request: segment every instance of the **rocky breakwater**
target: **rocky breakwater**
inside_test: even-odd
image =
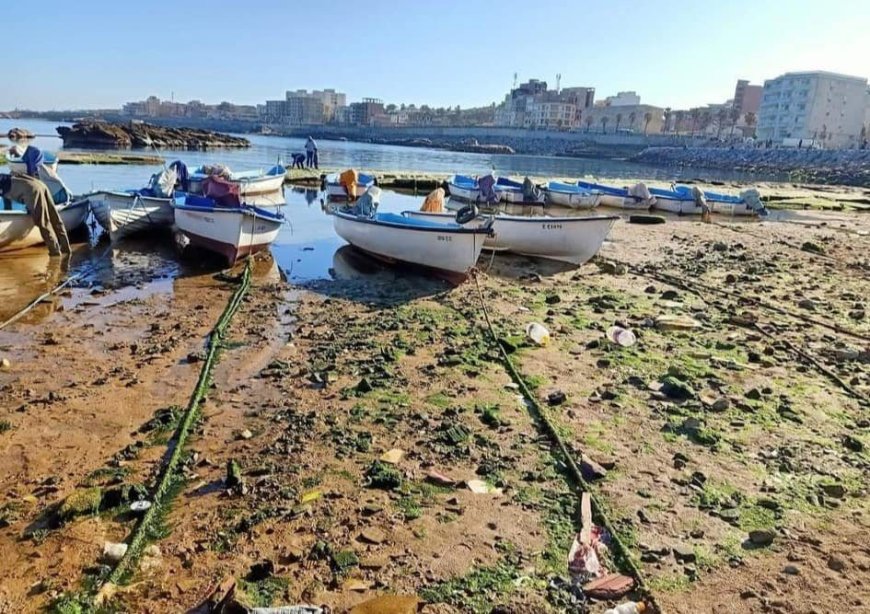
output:
[[[479,143],[477,139],[473,138],[460,139],[459,141],[447,139],[410,138],[408,139],[373,139],[372,142],[382,144],[442,149],[452,151],[474,153],[505,154],[507,155],[516,153],[512,147],[502,144],[485,144]]]
[[[870,187],[870,150],[767,149],[757,148],[706,148],[652,147],[644,150],[632,158],[632,161],[653,165],[678,167],[687,166],[692,167],[736,170],[750,172],[787,174],[793,182],[847,185]]]
[[[203,150],[217,148],[250,148],[250,142],[246,139],[212,131],[186,128],[166,128],[143,123],[112,123],[96,121],[75,123],[72,127],[61,126],[56,129],[63,141],[64,147],[79,148],[114,148],[123,149],[155,147],[169,149]]]

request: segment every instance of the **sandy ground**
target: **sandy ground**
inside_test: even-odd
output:
[[[577,458],[584,454],[608,468],[593,487],[664,612],[829,612],[870,610],[870,519],[868,505],[870,358],[868,218],[848,213],[819,213],[785,222],[705,225],[690,219],[651,227],[618,222],[601,256],[629,267],[590,263],[576,270],[516,256],[481,257],[480,291],[500,338]],[[577,490],[519,395],[484,324],[476,283],[453,287],[348,254],[348,263],[376,273],[291,288],[277,279],[269,261],[258,262],[253,288],[234,321],[184,467],[186,479],[139,570],[115,598],[118,612],[180,612],[197,605],[225,575],[241,579],[251,603],[323,603],[340,612],[377,594],[418,594],[426,612],[603,612],[607,602],[584,602],[567,581],[566,556],[579,523]],[[124,540],[136,523],[121,505],[56,521],[58,504],[90,487],[152,486],[175,424],[169,417],[156,427],[151,419],[187,402],[200,368],[197,355],[234,286],[206,275],[177,278],[171,291],[129,298],[72,291],[56,310],[0,330],[0,353],[10,361],[0,374],[0,612],[35,611],[87,590],[100,575],[103,542]],[[604,330],[617,323],[636,332],[637,344],[622,348],[606,341]],[[529,322],[542,322],[553,336],[546,348],[527,343],[523,331]],[[662,330],[656,318],[674,314],[692,317],[699,327],[686,331]],[[224,481],[229,460],[242,466],[244,487],[228,490]],[[751,530],[768,530],[771,544],[757,547],[747,540]],[[498,491],[476,494],[463,484],[477,478]],[[402,450],[396,465],[378,460],[390,450]],[[553,392],[564,393],[565,402],[547,406]],[[433,470],[456,484],[433,484]],[[798,353],[814,357],[827,374]]]

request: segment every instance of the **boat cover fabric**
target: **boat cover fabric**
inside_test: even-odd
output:
[[[761,199],[759,191],[753,188],[741,192],[740,197],[746,204],[749,209],[753,211],[760,212],[767,211]]]
[[[691,191],[693,199],[696,205],[700,207],[705,212],[709,211],[709,206],[705,195],[703,191],[697,186],[693,186]]]
[[[229,179],[232,175],[230,168],[222,164],[216,164],[212,165],[203,165],[199,170],[201,174],[208,176],[217,176]]]
[[[522,186],[522,192],[524,201],[529,202],[536,202],[542,199],[542,195],[541,191],[529,177],[525,177]]]
[[[225,207],[237,207],[241,206],[240,188],[239,185],[228,181],[225,177],[217,175],[211,175],[204,180],[202,189],[203,195],[212,199],[220,206]]]
[[[644,183],[640,182],[628,188],[627,192],[628,196],[638,199],[643,203],[647,203],[651,205],[655,203],[655,197],[650,192],[650,191]]]
[[[140,193],[147,192],[142,195],[152,196],[158,198],[170,198],[174,192],[175,186],[178,180],[178,174],[176,170],[171,167],[152,175],[148,188]]]
[[[190,174],[186,164],[180,160],[176,160],[170,164],[169,168],[175,170],[177,174],[177,184],[182,191],[188,191],[190,182]]]
[[[424,212],[439,213],[444,211],[444,202],[445,192],[443,188],[439,187],[434,190],[427,195],[420,210]]]
[[[499,198],[494,189],[496,181],[495,177],[493,175],[489,174],[478,179],[478,184],[480,191],[480,200],[487,203],[493,203],[498,202]]]
[[[351,210],[355,215],[365,217],[374,217],[380,202],[381,190],[376,186],[370,186],[366,191],[356,202]]]
[[[339,174],[339,183],[345,190],[348,196],[351,200],[355,200],[357,197],[357,191],[359,184],[359,177],[357,171],[354,169],[348,169]]]

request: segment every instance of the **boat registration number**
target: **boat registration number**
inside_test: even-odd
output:
[[[543,229],[547,230],[562,229],[562,224],[558,223],[543,223],[542,226]]]
[[[453,238],[452,236],[446,235],[438,235],[437,237],[438,241],[440,241],[451,242]]]

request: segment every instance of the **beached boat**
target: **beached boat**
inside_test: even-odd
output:
[[[597,183],[579,180],[576,184],[580,187],[601,194],[600,206],[636,210],[644,210],[649,209],[650,205],[641,197],[630,194],[629,189],[624,187],[620,188]]]
[[[284,215],[245,204],[238,206],[218,206],[213,199],[196,195],[177,193],[173,199],[172,206],[174,210],[175,223],[179,231],[189,239],[191,243],[224,256],[230,265],[244,257],[267,248],[277,237],[284,220]]]
[[[466,228],[459,225],[421,219],[415,219],[392,213],[376,213],[373,217],[362,216],[336,211],[334,215],[334,226],[336,233],[353,246],[382,259],[407,263],[432,268],[453,280],[464,279],[476,263],[484,244],[485,237],[492,232],[489,228]]]
[[[561,217],[497,215],[492,222],[493,234],[485,238],[484,249],[495,251],[507,251],[523,255],[545,258],[579,265],[591,259],[598,251],[618,216]],[[456,219],[453,213],[433,213],[418,211],[405,211],[402,215],[415,219],[438,221],[442,223],[451,223]],[[464,226],[479,228],[490,223],[488,217],[479,216]]]
[[[547,201],[551,204],[559,205],[577,209],[590,209],[599,205],[601,201],[601,194],[581,187],[575,184],[570,184],[552,181],[547,184]]]
[[[662,210],[681,215],[700,215],[702,211],[701,207],[697,205],[693,196],[690,190],[663,189],[657,188],[650,188],[650,192],[656,199],[654,209]]]
[[[115,242],[129,235],[171,225],[175,219],[172,204],[172,198],[155,197],[149,188],[137,190],[115,191],[101,191],[89,195],[92,210],[98,222],[109,234],[111,241]]]
[[[526,194],[523,183],[506,177],[498,177],[494,186],[494,190],[500,201],[509,203],[520,204],[539,204],[543,203],[544,198],[542,193],[538,198],[531,198]],[[538,189],[534,191],[540,192]]]
[[[462,199],[469,201],[477,201],[481,194],[477,179],[473,177],[460,175],[454,175],[447,180],[448,188],[448,192],[451,197]]]
[[[761,202],[757,190],[745,190],[739,195],[733,195],[704,190],[704,196],[710,206],[712,212],[732,216],[745,216],[766,215],[767,211]],[[677,185],[674,190],[691,195],[692,187],[683,185]]]
[[[277,192],[282,189],[287,169],[280,165],[276,165],[267,171],[257,170],[238,172],[232,172],[224,176],[229,182],[238,186],[240,195],[245,196]],[[204,166],[198,168],[191,173],[189,179],[189,192],[197,194],[202,192],[203,182],[211,173],[212,169]]]
[[[26,173],[26,163],[19,157],[14,155],[10,152],[6,152],[7,162],[11,172],[16,173]],[[53,153],[45,151],[42,151],[43,158],[41,164],[56,172],[58,164],[58,157]]]
[[[43,242],[41,234],[23,204],[17,203],[12,203],[12,209],[7,210],[0,208],[0,252],[13,251],[37,245]],[[89,209],[89,204],[87,198],[74,202],[67,202],[57,207],[61,218],[68,233],[77,229],[85,222]]]
[[[326,187],[327,197],[332,200],[345,200],[348,198],[347,189],[339,181],[340,178],[338,174],[331,174],[326,177]],[[360,195],[364,193],[368,188],[375,184],[375,176],[360,173],[357,175],[358,193]]]

